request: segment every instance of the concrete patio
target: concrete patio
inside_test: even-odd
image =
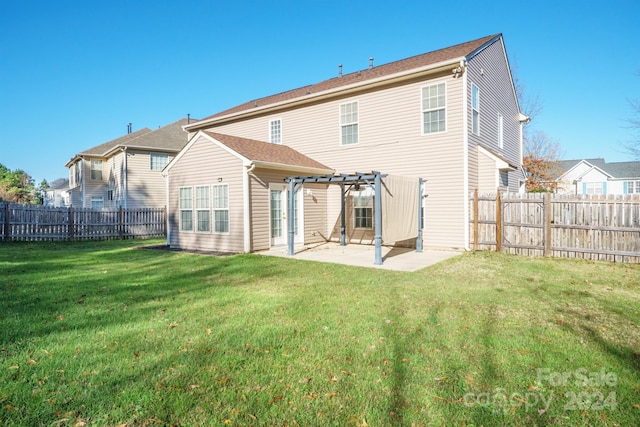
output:
[[[295,246],[295,253],[292,257],[287,254],[287,246],[274,247],[269,250],[256,253],[262,255],[283,257],[313,261],[348,265],[381,269],[413,272],[461,254],[463,252],[450,250],[430,250],[424,249],[421,253],[417,253],[415,249],[390,247],[382,246],[382,253],[383,265],[374,265],[374,245],[366,245],[350,244],[346,246],[340,246],[339,243],[329,242],[316,245],[300,246]]]

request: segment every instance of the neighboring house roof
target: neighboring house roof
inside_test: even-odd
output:
[[[58,179],[50,184],[50,186],[46,189],[49,190],[68,190],[69,188],[69,181],[66,179]]]
[[[116,150],[123,148],[152,149],[157,151],[178,152],[187,144],[187,135],[183,128],[187,124],[195,119],[182,119],[155,130],[144,128],[139,130],[81,152],[75,155],[65,166],[68,167],[78,158],[83,156],[106,157]]]
[[[314,169],[323,169],[329,171],[334,170],[299,152],[288,146],[279,144],[274,144],[256,140],[206,131],[202,132],[208,135],[248,160],[264,164],[284,165]]]
[[[424,69],[441,64],[446,64],[464,59],[468,59],[500,37],[502,34],[496,34],[412,57],[351,73],[299,88],[247,102],[208,117],[202,120],[202,124],[223,117],[265,106],[280,103],[346,87],[357,85],[361,83],[372,81],[418,69]],[[196,129],[200,127],[198,123],[194,123],[186,128]]]
[[[640,162],[636,161],[630,162],[612,162],[608,163],[602,158],[594,158],[592,159],[585,159],[563,160],[557,162],[557,168],[559,172],[558,180],[561,178],[578,165],[583,164],[599,170],[604,174],[614,179],[633,178],[640,178]]]

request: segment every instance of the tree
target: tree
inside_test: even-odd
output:
[[[559,174],[559,170],[557,163],[560,156],[560,147],[558,143],[550,138],[542,131],[536,130],[524,141],[525,145],[523,148],[523,166],[528,173],[525,183],[526,192],[545,192],[556,191],[558,187],[558,183],[556,179]]]
[[[640,161],[640,99],[632,100],[628,100],[628,101],[633,112],[633,116],[626,121],[629,123],[629,127],[634,135],[632,138],[632,141],[624,145],[625,150],[636,160]],[[640,77],[640,71],[636,74]]]
[[[514,83],[516,95],[522,113],[529,117],[530,121],[523,126],[523,166],[527,174],[525,182],[526,192],[557,191],[558,184],[555,180],[558,174],[557,163],[562,153],[558,142],[549,137],[542,131],[536,129],[529,124],[542,112],[543,106],[538,96],[530,96],[525,93],[525,87],[514,72]]]
[[[0,163],[0,201],[3,201],[17,203],[37,203],[38,199],[35,191],[33,179],[25,172],[19,169],[12,171]]]

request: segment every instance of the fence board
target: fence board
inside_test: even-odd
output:
[[[622,196],[534,194],[515,194],[511,193],[480,195],[473,193],[470,208],[479,210],[471,213],[471,235],[475,240],[472,247],[482,249],[493,249],[515,254],[540,255],[626,262],[640,262],[640,194]]]
[[[0,238],[5,241],[72,240],[93,240],[118,239],[140,237],[160,237],[166,235],[166,212],[165,208],[125,209],[116,209],[54,208],[37,205],[28,205],[4,203],[0,203]]]

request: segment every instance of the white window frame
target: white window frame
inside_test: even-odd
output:
[[[166,165],[167,165],[169,161],[169,157],[168,154],[164,153],[152,153],[154,152],[150,153],[150,170],[159,170],[159,171],[163,170]],[[159,159],[163,159],[163,161],[159,163],[158,161]],[[159,165],[160,163],[161,167]]]
[[[104,197],[102,196],[92,196],[91,199],[91,209],[103,209],[104,207]]]
[[[211,214],[210,205],[211,207],[210,198],[211,198],[209,185],[194,186],[195,196],[195,231],[198,233],[211,233]]]
[[[421,127],[423,136],[443,133],[447,132],[447,84],[445,80],[427,85],[421,87],[420,95],[421,109]],[[430,126],[427,132],[425,118],[427,114],[429,114],[442,111],[443,120],[438,119],[435,123],[439,123],[442,121],[444,124],[444,129],[431,130],[433,121],[429,122]],[[436,106],[430,105],[425,106],[425,90],[431,91],[432,88],[436,88],[438,92],[441,85],[443,89],[443,105],[438,105],[440,104],[439,100],[440,94],[436,93],[435,97],[430,94],[427,98],[429,100],[436,99]]]
[[[584,184],[586,184],[585,189],[586,189],[585,194],[604,194],[604,189],[603,182],[601,181],[588,181]]]
[[[367,230],[373,229],[374,223],[374,215],[373,211],[374,207],[374,197],[373,193],[369,187],[368,187],[363,190],[356,191],[352,194],[353,216],[353,225],[354,229]],[[362,199],[362,203],[358,201]],[[364,216],[361,212],[365,212]],[[363,221],[365,222],[363,226]]]
[[[90,179],[93,180],[102,180],[103,172],[102,168],[103,166],[103,161],[100,159],[91,159],[90,162]],[[99,163],[99,169],[97,166]],[[94,168],[94,164],[96,165]]]
[[[180,232],[194,232],[193,209],[193,187],[188,186],[186,187],[180,187],[178,192],[179,206],[179,228]],[[184,220],[186,217],[188,213],[190,227],[185,228],[186,224]],[[184,195],[182,194],[190,196],[187,198],[182,196]]]
[[[630,180],[625,182],[627,182],[627,194],[640,194],[640,180]]]
[[[340,104],[339,109],[340,133],[340,146],[346,146],[355,145],[359,143],[359,101],[352,101]],[[344,111],[350,107],[352,111]],[[352,132],[354,128],[356,132]],[[350,132],[346,133],[348,129]]]
[[[216,184],[212,185],[212,190],[213,194],[212,199],[212,210],[213,234],[229,234],[230,230],[229,203],[229,184],[223,183],[225,184]],[[226,212],[226,219],[223,220],[227,227],[219,228],[220,223],[217,217],[217,213],[223,213]],[[224,193],[221,198],[217,191],[217,190],[225,187]]]
[[[472,113],[472,134],[480,136],[480,91],[478,86],[472,83],[471,88],[471,93],[472,101],[471,99]]]
[[[504,147],[504,119],[502,114],[498,112],[498,147],[501,149],[505,148]]]
[[[269,142],[275,144],[282,144],[282,119],[279,118],[275,119],[269,120]]]

